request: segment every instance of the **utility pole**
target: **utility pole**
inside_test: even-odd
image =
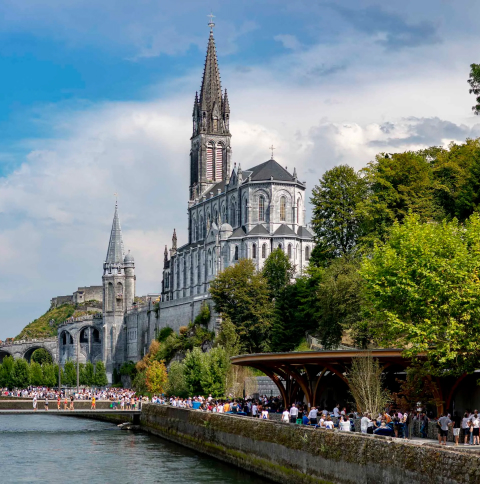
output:
[[[80,347],[79,343],[80,339],[80,333],[78,333],[77,338],[77,395],[79,392],[79,351]]]

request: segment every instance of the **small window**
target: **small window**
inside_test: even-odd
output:
[[[262,196],[260,196],[259,199],[259,209],[258,207],[259,215],[259,220],[260,222],[265,221],[265,198]]]
[[[256,249],[256,244],[253,244],[252,247],[252,258],[255,259],[257,258]]]
[[[266,257],[266,246],[265,242],[262,246],[262,258],[265,259]]]
[[[296,221],[299,225],[300,223],[300,210],[301,200],[302,199],[298,198],[297,203],[297,219]]]
[[[278,247],[278,249],[282,250],[282,244],[279,244]]]
[[[282,196],[280,199],[280,221],[286,221],[286,197]]]
[[[234,260],[238,261],[239,255],[239,253],[238,246],[235,246],[234,256]]]
[[[292,246],[290,243],[288,246],[288,258],[291,259],[292,257]]]
[[[305,259],[308,261],[310,258],[310,248],[308,245],[305,250]]]

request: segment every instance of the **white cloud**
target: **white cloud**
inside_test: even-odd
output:
[[[274,37],[274,40],[281,42],[285,49],[297,50],[302,46],[300,42],[295,35],[287,34],[279,34]]]

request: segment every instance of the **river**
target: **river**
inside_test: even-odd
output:
[[[119,484],[172,483],[247,484],[265,484],[265,479],[261,479],[209,457],[145,433],[118,430],[116,425],[93,420],[40,414],[36,415],[16,415],[0,416],[0,480],[1,484],[43,482],[54,483]]]

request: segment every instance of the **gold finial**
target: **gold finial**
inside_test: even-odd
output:
[[[208,25],[210,28],[210,32],[213,32],[213,27],[214,29],[215,24],[212,19],[216,17],[212,14],[214,13],[210,13],[210,14],[206,16],[210,18],[210,21]]]
[[[271,151],[271,158],[273,161],[273,153],[274,149],[276,149],[273,145],[273,143],[269,148]]]

